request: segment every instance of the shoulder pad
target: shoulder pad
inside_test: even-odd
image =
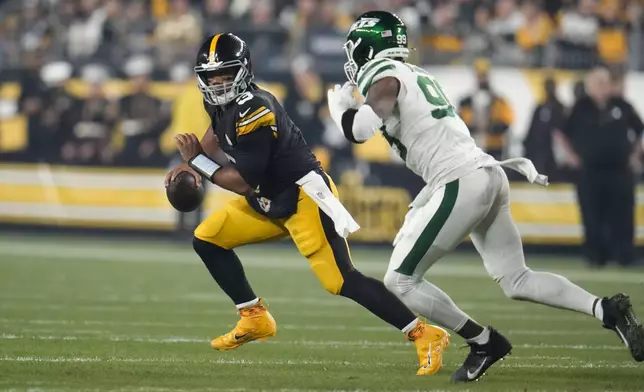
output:
[[[251,90],[237,97],[237,104],[235,109],[236,129],[237,136],[240,136],[251,133],[257,129],[266,126],[276,126],[276,119],[272,103],[267,99],[259,95],[255,95]]]
[[[379,59],[375,59],[368,62],[360,71],[358,75],[357,82],[358,87],[363,96],[365,96],[371,85],[376,81],[385,76],[391,76],[391,72],[395,71],[397,67],[396,61],[386,58]]]

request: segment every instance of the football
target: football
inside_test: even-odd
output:
[[[170,183],[166,189],[167,198],[171,205],[177,210],[181,212],[190,212],[196,210],[202,202],[204,197],[204,190],[203,185],[197,186],[194,176],[188,172],[181,172]]]

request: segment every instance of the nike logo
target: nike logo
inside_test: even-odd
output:
[[[429,344],[429,349],[427,354],[427,358],[428,364],[425,366],[423,366],[423,369],[428,369],[430,368],[432,363],[431,358],[432,348],[432,344]]]
[[[236,340],[240,340],[249,334],[250,333],[246,333],[242,335],[236,335],[235,333],[234,338]]]
[[[250,109],[249,107],[246,111],[242,112],[240,112],[240,118],[243,118],[250,110]]]
[[[225,155],[226,155],[230,162],[235,163],[236,163],[236,162],[235,158],[230,155],[225,153]]]
[[[469,380],[472,380],[476,378],[479,374],[487,362],[488,360],[487,356],[482,362],[480,366],[473,372],[467,371],[467,376]]]
[[[615,330],[626,347],[626,348],[630,348],[627,340],[624,333],[622,332],[618,326],[615,326]]]

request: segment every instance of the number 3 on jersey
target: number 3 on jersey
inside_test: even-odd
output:
[[[238,105],[242,105],[253,98],[253,94],[250,92],[244,92],[238,97],[236,101]]]

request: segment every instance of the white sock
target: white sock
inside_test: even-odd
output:
[[[473,338],[467,340],[468,343],[475,343],[481,345],[486,344],[489,340],[490,335],[490,331],[488,327],[484,327],[483,331],[477,336]]]
[[[259,303],[259,298],[258,298],[253,299],[253,300],[239,304],[236,304],[236,308],[239,309],[241,309],[251,307]]]
[[[401,330],[405,335],[406,335],[415,328],[417,327],[419,320],[417,317],[416,319],[415,319]]]
[[[594,303],[593,309],[593,313],[594,317],[595,317],[601,321],[603,321],[604,315],[604,310],[602,305],[602,301],[603,302],[601,298],[597,298]]]

